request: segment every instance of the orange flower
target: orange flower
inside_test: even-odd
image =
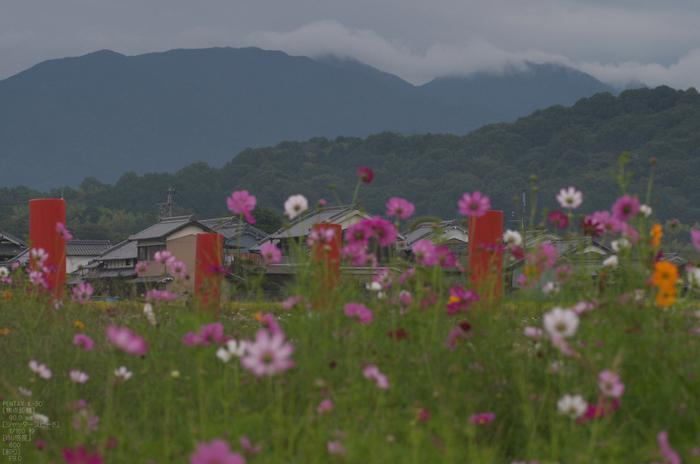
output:
[[[9,334],[10,330],[11,329],[5,328],[0,330],[0,334],[5,335]]]
[[[82,322],[76,320],[74,323],[75,327],[82,331],[84,330],[85,326]]]
[[[675,286],[660,286],[659,291],[656,297],[656,301],[657,305],[667,308],[676,301],[676,291],[677,291]]]
[[[655,224],[652,228],[650,235],[652,236],[652,240],[651,243],[653,247],[657,247],[661,246],[661,238],[663,237],[662,226],[658,224]]]
[[[527,278],[533,278],[536,280],[540,280],[540,276],[541,272],[540,269],[534,266],[526,266],[524,270],[524,273]]]
[[[652,277],[652,283],[659,287],[670,286],[674,286],[679,276],[677,267],[671,263],[666,261],[655,262],[655,271]]]
[[[7,302],[11,301],[13,294],[13,292],[8,290],[5,290],[3,293],[3,297],[6,302]]]

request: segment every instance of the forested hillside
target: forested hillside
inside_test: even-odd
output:
[[[290,194],[304,193],[313,204],[321,197],[334,204],[336,198],[328,185],[333,185],[342,202],[350,202],[357,180],[356,173],[358,166],[370,166],[376,174],[373,182],[362,187],[360,196],[369,212],[383,214],[386,201],[393,196],[404,197],[416,204],[418,214],[453,218],[457,213],[457,201],[465,191],[481,190],[491,196],[493,209],[503,209],[507,217],[513,209],[512,197],[529,188],[529,177],[536,174],[540,190],[538,207],[556,207],[554,196],[560,188],[572,185],[584,191],[585,200],[580,213],[609,208],[620,193],[612,176],[622,151],[630,151],[628,167],[634,174],[629,189],[644,198],[651,167],[649,159],[656,157],[652,206],[660,221],[676,219],[691,225],[700,219],[700,96],[695,89],[680,91],[661,87],[625,91],[617,97],[604,93],[580,100],[571,107],[554,106],[513,122],[489,125],[463,136],[435,134],[405,136],[386,132],[363,138],[339,137],[334,140],[315,138],[302,142],[290,141],[266,148],[244,150],[219,170],[198,162],[172,174],[124,174],[114,186],[87,178],[78,189],[64,188],[63,194],[68,203],[69,224],[83,239],[102,233],[113,239],[143,228],[155,219],[168,187],[175,187],[176,214],[195,212],[201,219],[227,214],[225,197],[235,190],[247,189],[257,197],[260,205],[281,214],[283,203]],[[61,189],[43,193],[19,187],[0,189],[0,227],[21,236],[27,234],[27,199],[41,196],[60,197]]]

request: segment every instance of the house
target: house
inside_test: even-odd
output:
[[[250,250],[260,242],[268,238],[269,234],[261,230],[246,222],[240,223],[237,216],[201,220],[200,223],[208,227],[218,233],[223,235],[224,247],[223,266],[226,267],[230,266],[236,258],[251,261],[257,265],[261,265],[261,255]]]
[[[464,225],[460,220],[454,219],[440,222],[423,222],[414,228],[404,232],[405,240],[399,244],[399,249],[403,251],[409,261],[413,261],[413,255],[412,250],[415,243],[421,240],[428,240],[436,244],[446,245],[462,264],[466,266],[467,262],[469,235],[469,229],[468,225]]]
[[[74,240],[66,241],[66,273],[70,274],[83,267],[87,266],[89,262],[96,258],[106,251],[113,247],[109,240]]]
[[[28,244],[23,240],[9,233],[4,230],[0,229],[0,264],[12,261],[19,255],[26,250],[28,250]]]

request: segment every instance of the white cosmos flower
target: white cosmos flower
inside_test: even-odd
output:
[[[290,196],[284,204],[285,214],[290,220],[294,218],[308,209],[308,200],[304,196],[299,194]]]
[[[560,289],[560,285],[552,281],[550,281],[542,287],[542,292],[546,295],[556,294],[559,293]]]
[[[551,335],[556,335],[563,338],[569,337],[575,333],[579,324],[579,318],[573,310],[569,309],[564,309],[560,307],[554,307],[551,311],[543,316],[543,324],[546,331]]]
[[[221,347],[217,350],[216,355],[218,357],[226,364],[232,357],[241,357],[246,353],[247,343],[244,341],[228,340],[226,347],[227,348]]]
[[[152,305],[150,303],[146,303],[144,307],[144,315],[145,313],[147,319],[151,325],[156,326],[157,324],[156,318],[153,309]]]
[[[652,208],[647,205],[644,204],[640,206],[639,210],[639,214],[643,215],[645,217],[649,217],[652,213]]]
[[[125,381],[129,379],[133,374],[132,372],[128,370],[125,366],[121,366],[120,368],[115,370],[114,372],[116,377],[120,378]]]
[[[45,379],[48,379],[52,377],[52,371],[43,364],[39,364],[36,360],[31,360],[29,364],[30,369],[35,372],[41,377]]]
[[[619,263],[618,258],[616,255],[612,255],[603,261],[603,266],[610,267],[614,267],[618,266]]]
[[[517,231],[507,230],[504,235],[503,241],[507,244],[511,244],[520,247],[523,241],[521,234]]]
[[[21,394],[24,396],[31,397],[33,392],[20,386],[18,389],[20,394]]]
[[[623,249],[627,249],[631,247],[629,240],[625,239],[626,238],[621,238],[621,239],[614,241],[611,242],[611,246],[612,248],[615,252],[619,252]]]
[[[566,393],[562,398],[558,400],[557,405],[558,412],[561,414],[566,415],[572,419],[576,419],[585,414],[588,405],[581,395],[577,395],[573,396]]]
[[[33,421],[34,421],[42,425],[48,424],[49,422],[49,418],[45,415],[37,413],[34,413],[32,416]]]
[[[557,200],[563,208],[575,209],[580,206],[583,200],[582,192],[577,190],[573,187],[569,187],[568,189],[561,189],[559,193],[556,197]]]
[[[70,379],[74,382],[83,384],[89,380],[89,375],[81,371],[77,370],[71,370],[70,373]]]
[[[3,277],[7,277],[9,274],[9,272],[7,268],[5,267],[0,267],[0,278]]]

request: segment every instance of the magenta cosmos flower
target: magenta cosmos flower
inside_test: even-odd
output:
[[[635,197],[630,197],[629,195],[625,195],[616,201],[612,208],[613,216],[617,219],[621,221],[627,221],[633,217],[636,216],[639,211],[640,207],[639,200]]]
[[[438,264],[439,260],[438,250],[435,244],[428,240],[423,239],[416,242],[413,246],[412,251],[417,262],[425,266],[432,266]]]
[[[470,422],[474,424],[479,426],[486,425],[493,421],[495,417],[495,413],[478,413],[480,414],[475,414],[470,417]]]
[[[563,212],[559,211],[554,211],[549,214],[548,218],[551,223],[558,228],[563,228],[567,227],[568,223],[568,218]]]
[[[467,311],[472,303],[479,300],[478,294],[472,290],[465,290],[458,285],[456,285],[449,289],[450,298],[447,304],[447,315],[451,316],[455,315],[460,311]]]
[[[377,239],[380,246],[387,246],[396,242],[398,233],[394,225],[389,221],[376,216],[368,220],[363,220],[367,225],[371,232]]]
[[[103,460],[97,451],[92,454],[88,453],[84,445],[80,445],[74,449],[68,448],[64,448],[63,453],[63,458],[67,464],[103,464]]]
[[[90,283],[81,283],[73,289],[73,293],[72,297],[73,301],[83,304],[89,302],[90,298],[94,292]]]
[[[392,217],[396,216],[399,219],[406,219],[412,215],[415,210],[415,206],[407,200],[397,197],[393,197],[386,205],[387,210],[386,212],[387,216]]]
[[[134,333],[129,329],[125,327],[118,327],[114,325],[110,325],[106,330],[107,336],[111,343],[120,349],[131,355],[140,356],[145,355],[148,350],[148,346],[144,338],[139,335]]]
[[[361,181],[365,183],[369,183],[373,180],[374,176],[374,174],[372,170],[368,167],[363,166],[358,169],[358,176]]]
[[[283,333],[272,333],[264,329],[260,329],[256,334],[254,342],[248,341],[246,354],[241,360],[241,364],[247,369],[251,371],[258,377],[269,376],[282,372],[296,366],[290,358],[294,351],[294,346],[290,343],[285,341],[285,337]]]
[[[364,324],[372,322],[373,318],[373,314],[371,310],[370,310],[361,303],[349,303],[345,306],[344,310],[347,316],[352,317],[357,319],[359,323]]]
[[[74,336],[73,343],[74,345],[82,348],[83,350],[88,351],[92,350],[94,346],[93,340],[88,336],[84,334],[80,333]]]
[[[256,198],[249,194],[247,190],[232,192],[234,193],[227,200],[228,210],[236,214],[243,215],[247,221],[252,224],[257,223],[250,213],[256,207]]]
[[[190,456],[190,464],[245,464],[245,460],[240,454],[232,452],[231,451],[227,442],[222,439],[215,439],[208,444],[204,442],[198,443],[196,453]]]
[[[275,264],[280,262],[282,257],[281,251],[273,242],[268,242],[261,246],[260,251],[263,258],[267,263],[271,264]]]
[[[605,231],[605,225],[594,215],[588,215],[581,221],[580,226],[583,234],[588,235],[592,237],[597,237],[602,235]]]
[[[476,191],[472,194],[464,193],[462,200],[459,200],[458,205],[460,209],[460,214],[469,216],[482,217],[491,206],[489,197],[485,195],[482,195],[480,191]]]

